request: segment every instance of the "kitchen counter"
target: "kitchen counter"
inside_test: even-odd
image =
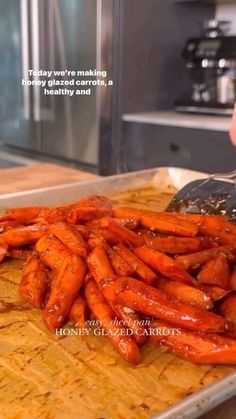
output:
[[[35,165],[8,169],[4,169],[0,170],[1,177],[0,184],[0,193],[4,193],[17,192],[30,189],[39,188],[61,184],[64,184],[80,180],[82,181],[96,178],[98,176],[89,173],[53,164],[33,164]],[[236,410],[236,396],[230,400],[224,403],[210,412],[201,417],[201,419],[234,419]]]
[[[201,129],[217,131],[228,132],[230,127],[231,117],[225,116],[200,115],[196,114],[179,113],[172,111],[157,111],[155,112],[149,112],[129,114],[124,114],[122,118],[124,122],[129,122],[158,125],[189,128]]]

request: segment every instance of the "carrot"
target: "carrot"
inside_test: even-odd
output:
[[[212,302],[210,297],[205,293],[201,290],[180,282],[176,281],[170,281],[160,278],[154,284],[162,291],[163,291],[169,295],[176,297],[180,301],[187,304],[203,309],[207,310],[212,308]]]
[[[35,249],[43,263],[50,267],[51,269],[55,269],[59,268],[67,257],[71,255],[69,249],[64,246],[58,239],[52,236],[46,235],[42,237],[41,237],[36,244]]]
[[[198,227],[193,223],[184,220],[180,220],[175,217],[170,213],[158,212],[147,210],[128,207],[117,207],[113,209],[113,215],[116,217],[136,217],[140,219],[140,224],[145,227],[164,233],[168,233],[182,236],[191,237],[195,237],[198,231]]]
[[[33,251],[29,249],[16,248],[12,247],[13,248],[8,248],[7,255],[12,258],[15,259],[21,259],[25,260],[29,259],[32,255]]]
[[[106,278],[115,278],[113,269],[110,262],[106,252],[104,248],[98,247],[93,250],[90,254],[87,259],[87,263],[90,270],[100,290],[102,290],[101,285],[102,281]],[[146,339],[145,338],[144,328],[139,323],[140,317],[133,311],[127,309],[126,305],[114,304],[109,298],[107,301],[114,311],[118,317],[125,321],[129,323],[129,327],[133,332],[134,337],[138,344],[143,344]],[[137,328],[140,330],[137,332]]]
[[[115,272],[118,276],[131,276],[134,272],[134,271],[130,264],[117,252],[109,246],[105,244],[104,246],[107,253],[110,259],[111,263],[112,266]]]
[[[115,322],[115,314],[111,307],[107,304],[102,294],[94,281],[89,281],[85,288],[85,295],[90,309],[99,322],[101,326],[105,331],[112,344],[117,351],[124,359],[130,363],[135,365],[139,363],[141,358],[137,343],[135,341],[133,337],[125,335],[125,329],[121,326]]]
[[[190,271],[197,269],[214,257],[218,256],[219,255],[225,255],[229,260],[233,260],[235,259],[236,247],[235,245],[227,245],[225,246],[221,246],[199,252],[194,253],[186,255],[178,256],[175,259],[176,262],[182,266],[185,270]]]
[[[9,254],[8,251],[8,246],[6,242],[1,238],[0,239],[0,262],[5,259],[5,257]]]
[[[88,318],[88,309],[86,300],[83,297],[79,296],[74,302],[72,306],[69,314],[69,318],[73,323],[76,327],[83,328],[87,327],[86,326],[86,321]]]
[[[79,200],[71,204],[71,207],[74,208],[92,207],[106,210],[110,212],[112,209],[112,201],[108,198],[106,196],[98,195],[93,195],[86,197]]]
[[[106,243],[105,239],[100,235],[98,233],[96,234],[91,233],[87,242],[88,245],[91,250],[97,247],[104,247]]]
[[[79,225],[74,225],[75,230],[79,232],[86,241],[89,237],[89,232],[86,226],[81,224],[77,224]]]
[[[180,237],[168,236],[170,237],[158,237],[150,238],[150,244],[156,249],[161,252],[174,254],[191,253],[213,247],[213,242],[209,239],[197,237],[192,238]]]
[[[172,326],[160,320],[155,320],[151,322],[150,337],[151,342],[156,345],[167,348],[168,351],[191,362],[203,364],[208,363],[215,364],[236,364],[236,341],[225,337],[214,334],[198,333],[191,332],[183,329],[173,330]]]
[[[200,284],[211,284],[219,287],[224,289],[228,289],[229,287],[229,279],[230,275],[229,266],[226,256],[222,255],[218,255],[207,262],[206,263],[202,268],[197,277]]]
[[[55,223],[63,221],[67,221],[69,218],[71,223],[75,224],[76,220],[76,217],[72,210],[71,206],[67,205],[68,206],[64,206],[52,208],[45,208],[41,210],[37,218],[36,219],[37,222],[46,223]],[[74,219],[72,219],[73,217],[74,215]]]
[[[236,289],[236,268],[235,266],[231,274],[229,282],[229,285],[231,289]]]
[[[86,244],[81,234],[75,229],[71,226],[63,222],[62,222],[50,225],[49,229],[49,233],[51,233],[55,236],[72,252],[82,257],[86,257],[88,253],[87,245]]]
[[[198,226],[199,233],[208,236],[218,239],[220,243],[225,244],[230,244],[235,242],[236,238],[236,227],[234,223],[229,222],[226,218],[222,216],[199,214],[177,214],[177,219],[184,221],[188,220],[194,223]]]
[[[0,223],[0,233],[2,233],[6,231],[13,229],[11,228],[21,227],[21,224],[17,221],[5,221]]]
[[[5,232],[1,235],[2,239],[10,246],[14,247],[18,247],[24,245],[30,244],[35,242],[41,237],[45,234],[47,227],[41,224],[35,224],[33,225],[25,226],[14,228]]]
[[[132,267],[134,273],[135,272],[142,279],[149,284],[150,284],[155,280],[156,276],[156,274],[144,263],[131,251],[121,244],[119,244],[114,247],[115,251],[126,260],[128,264]]]
[[[136,229],[138,227],[139,221],[137,218],[131,217],[124,217],[122,218],[113,218],[113,219],[117,224],[132,230],[132,229]],[[86,227],[91,231],[100,229],[103,227],[104,221],[104,217],[102,218],[93,220],[86,223]],[[105,221],[106,223],[106,219],[105,217]]]
[[[43,319],[50,330],[54,330],[62,326],[68,318],[72,305],[84,281],[86,272],[86,266],[82,258],[76,255],[72,254],[64,259],[53,280],[48,300],[43,311]]]
[[[230,321],[236,326],[236,295],[234,292],[233,295],[230,295],[225,297],[225,301],[220,306],[220,312],[226,319]]]
[[[214,332],[222,332],[228,327],[228,323],[221,317],[217,315],[188,305],[181,302],[176,298],[170,296],[159,290],[136,279],[123,277],[116,280],[113,278],[104,279],[101,283],[101,288],[106,299],[114,303],[119,303],[129,307],[141,313],[155,317],[169,322],[181,327],[199,331]]]
[[[228,291],[223,289],[216,286],[208,285],[203,285],[200,287],[203,292],[210,297],[213,302],[215,302],[219,300],[225,296],[228,292]]]
[[[43,307],[46,294],[48,290],[48,274],[45,266],[37,257],[33,256],[24,264],[22,278],[20,283],[19,290],[21,297],[31,305],[31,306],[39,309]]]
[[[25,224],[29,224],[33,222],[38,217],[40,213],[44,208],[45,207],[32,206],[30,207],[25,207],[8,209],[7,212],[14,220],[16,220],[21,223]]]
[[[192,277],[174,260],[170,257],[150,247],[143,246],[135,249],[134,250],[135,255],[141,259],[145,263],[160,273],[164,276],[173,280],[179,281],[191,284],[194,282]]]
[[[139,235],[132,231],[116,223],[111,217],[107,217],[103,219],[102,225],[103,229],[107,229],[114,237],[122,242],[131,244],[131,245],[135,246],[139,246],[143,244],[144,243],[144,239]]]

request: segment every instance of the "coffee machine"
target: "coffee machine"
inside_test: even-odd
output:
[[[185,46],[182,54],[191,77],[192,84],[191,89],[187,97],[181,98],[175,102],[176,111],[208,114],[227,115],[232,115],[234,104],[236,101],[236,36],[227,36],[230,26],[230,21],[223,21],[211,20],[204,22],[204,35],[201,37],[188,39]]]

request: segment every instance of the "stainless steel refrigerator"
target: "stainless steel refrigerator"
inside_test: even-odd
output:
[[[116,43],[118,38],[119,0],[0,0],[0,142],[12,146],[75,161],[94,165],[98,165],[99,155],[99,139],[102,131],[106,135],[111,135],[111,120],[114,113],[114,98],[116,87],[115,61],[119,55],[115,53]],[[103,88],[97,87],[90,96],[45,96],[39,86],[30,87],[22,86],[22,78],[29,78],[28,69],[39,69],[50,70],[54,69],[85,70],[94,68],[107,70],[110,78],[114,81],[114,88]]]

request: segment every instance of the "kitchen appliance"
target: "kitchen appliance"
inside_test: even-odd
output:
[[[176,101],[175,105],[177,111],[225,115],[231,115],[233,111],[233,107],[236,100],[236,36],[226,36],[230,26],[230,21],[225,21],[209,20],[204,23],[204,36],[199,38],[192,38],[187,41],[183,51],[183,57],[190,72],[192,80],[192,88],[189,96]]]
[[[92,89],[92,94],[87,96],[44,95],[43,90],[37,83],[44,78],[39,75],[30,76],[27,70],[63,70],[67,69],[71,71],[101,70],[105,69],[108,73],[108,78],[113,80],[115,86],[113,50],[118,34],[115,28],[119,14],[116,10],[120,1],[108,0],[1,0],[0,5],[0,25],[1,29],[0,46],[0,81],[1,85],[0,106],[0,141],[7,145],[42,153],[56,157],[84,163],[94,166],[98,164],[98,148],[100,128],[105,126],[109,136],[111,123],[107,126],[106,121],[112,119],[111,112],[112,99],[116,91],[116,87],[110,88],[96,87]],[[35,81],[35,86],[22,85],[22,79]]]

